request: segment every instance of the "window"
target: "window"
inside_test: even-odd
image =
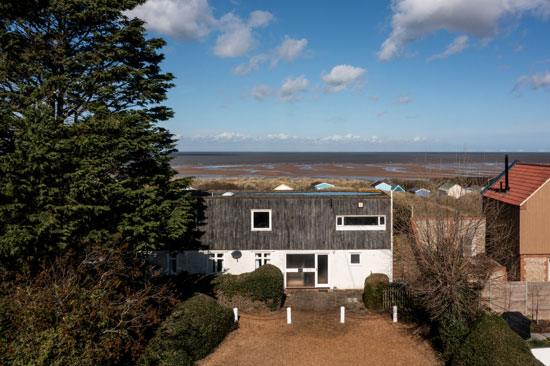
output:
[[[342,215],[336,217],[336,230],[340,231],[341,230],[386,230],[385,216],[381,215]]]
[[[361,257],[359,253],[351,253],[350,256],[350,264],[360,264],[361,262]]]
[[[168,261],[169,273],[170,274],[177,274],[177,253],[169,253]]]
[[[265,209],[261,210],[251,210],[251,225],[252,231],[271,231],[271,209]]]
[[[255,267],[256,269],[263,265],[271,263],[270,262],[270,253],[255,253]]]
[[[222,273],[224,269],[223,264],[223,253],[212,253],[214,254],[209,254],[210,265],[210,269],[211,273]]]

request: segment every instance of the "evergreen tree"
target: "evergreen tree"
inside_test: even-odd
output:
[[[78,251],[113,240],[126,243],[135,250],[148,250],[165,248],[182,248],[191,220],[191,198],[181,190],[189,184],[189,179],[173,180],[175,172],[169,165],[170,155],[174,150],[174,137],[157,123],[173,116],[170,108],[160,105],[172,83],[173,75],[161,72],[160,66],[163,56],[159,51],[166,43],[160,38],[146,38],[142,20],[126,18],[123,14],[145,0],[29,0],[1,1],[0,9],[0,258],[6,266],[26,268],[43,259],[69,249]]]

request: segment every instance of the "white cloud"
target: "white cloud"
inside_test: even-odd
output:
[[[401,96],[392,103],[397,104],[405,104],[413,102],[414,100],[413,98],[407,95],[403,95]]]
[[[249,23],[244,23],[240,17],[232,13],[225,14],[219,21],[219,26],[223,33],[217,37],[214,49],[214,54],[220,57],[228,58],[233,57],[238,57],[246,55],[249,51],[257,45],[257,41],[253,35],[253,29],[257,27],[266,27],[274,18],[269,12],[261,11],[255,11],[250,14]]]
[[[299,100],[302,97],[298,94],[301,92],[307,91],[309,83],[308,78],[307,80],[303,74],[295,79],[287,78],[279,90],[279,101],[286,102],[291,102]]]
[[[366,71],[365,69],[348,65],[338,65],[333,67],[330,73],[322,75],[322,79],[325,83],[328,91],[331,93],[339,92],[347,88],[348,85],[356,82],[359,78],[363,76]]]
[[[242,76],[251,72],[259,70],[260,65],[270,61],[272,66],[276,66],[281,59],[287,62],[293,62],[304,50],[308,43],[307,39],[304,38],[299,40],[291,38],[285,34],[285,38],[281,44],[273,50],[267,53],[262,53],[251,57],[247,63],[242,63],[233,68],[232,72],[237,75]]]
[[[392,7],[393,15],[391,20],[392,30],[390,36],[384,41],[378,54],[380,60],[389,60],[399,55],[404,46],[426,35],[443,29],[453,33],[465,33],[473,36],[483,41],[487,41],[497,34],[499,20],[505,15],[521,15],[525,10],[546,18],[550,13],[550,2],[546,0],[456,0],[392,0]]]
[[[275,49],[275,56],[271,64],[276,64],[281,58],[287,62],[293,62],[302,52],[308,43],[307,39],[303,38],[299,40],[291,38],[287,35],[285,35],[285,38],[281,45]]]
[[[243,63],[238,65],[237,67],[233,68],[232,73],[236,75],[242,76],[247,74],[251,72],[251,71],[255,71],[259,70],[260,65],[266,62],[268,58],[266,54],[260,54],[254,56],[250,58],[248,63]]]
[[[260,85],[254,88],[253,89],[251,94],[257,101],[262,101],[275,94],[275,92],[273,89],[266,85]]]
[[[427,60],[430,61],[436,59],[446,58],[452,55],[459,53],[465,49],[468,45],[468,36],[463,35],[455,38],[451,44],[447,48],[443,53],[438,54],[430,56]]]
[[[262,136],[252,136],[234,132],[223,132],[216,135],[197,136],[189,137],[183,137],[182,140],[187,141],[205,143],[264,143],[268,144],[279,143],[310,145],[340,145],[359,144],[372,145],[393,144],[397,143],[404,144],[415,144],[427,142],[429,139],[422,137],[412,137],[382,138],[378,136],[363,137],[349,133],[341,135],[332,135],[321,137],[301,137],[293,135],[289,135],[284,133],[273,134],[269,134]]]
[[[275,19],[273,15],[267,11],[263,11],[259,10],[258,11],[254,11],[250,13],[249,21],[248,22],[248,26],[252,28],[259,27],[266,27],[271,22]]]
[[[186,41],[196,41],[206,36],[215,28],[217,21],[212,14],[212,9],[209,5],[207,0],[150,0],[125,13],[130,18],[137,17],[144,20],[148,29]]]
[[[550,90],[550,71],[546,70],[543,74],[542,72],[538,73],[533,73],[529,75],[524,76],[520,76],[517,80],[513,90],[517,90],[520,86],[524,85],[528,85],[531,89],[535,89],[544,88]]]

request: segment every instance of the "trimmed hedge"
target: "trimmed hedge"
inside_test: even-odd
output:
[[[281,271],[274,265],[268,264],[260,267],[252,272],[239,275],[220,275],[215,282],[215,289],[223,292],[224,295],[230,298],[236,295],[239,295],[254,301],[259,301],[264,303],[272,310],[279,309],[282,303],[284,292],[284,277]]]
[[[504,320],[497,314],[490,314],[482,316],[455,355],[452,361],[452,366],[493,366],[516,365],[529,366],[542,365],[532,354],[526,342],[519,336],[512,331]]]
[[[387,275],[379,273],[374,273],[365,278],[363,297],[363,301],[366,307],[373,310],[379,310],[383,309],[383,296],[384,290],[389,287],[389,279]]]
[[[170,315],[159,327],[153,338],[149,341],[143,354],[138,362],[138,366],[176,366],[193,365],[194,361],[205,357],[221,342],[228,333],[234,329],[233,315],[232,311],[219,305],[215,299],[203,294],[194,294],[192,297],[178,305]]]

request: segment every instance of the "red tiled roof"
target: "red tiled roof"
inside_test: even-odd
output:
[[[502,182],[503,189],[505,186],[505,179],[504,175],[485,191],[484,196],[514,205],[520,205],[550,178],[550,164],[532,164],[519,162],[509,169],[509,185],[510,189],[506,192],[499,192],[500,182]]]

